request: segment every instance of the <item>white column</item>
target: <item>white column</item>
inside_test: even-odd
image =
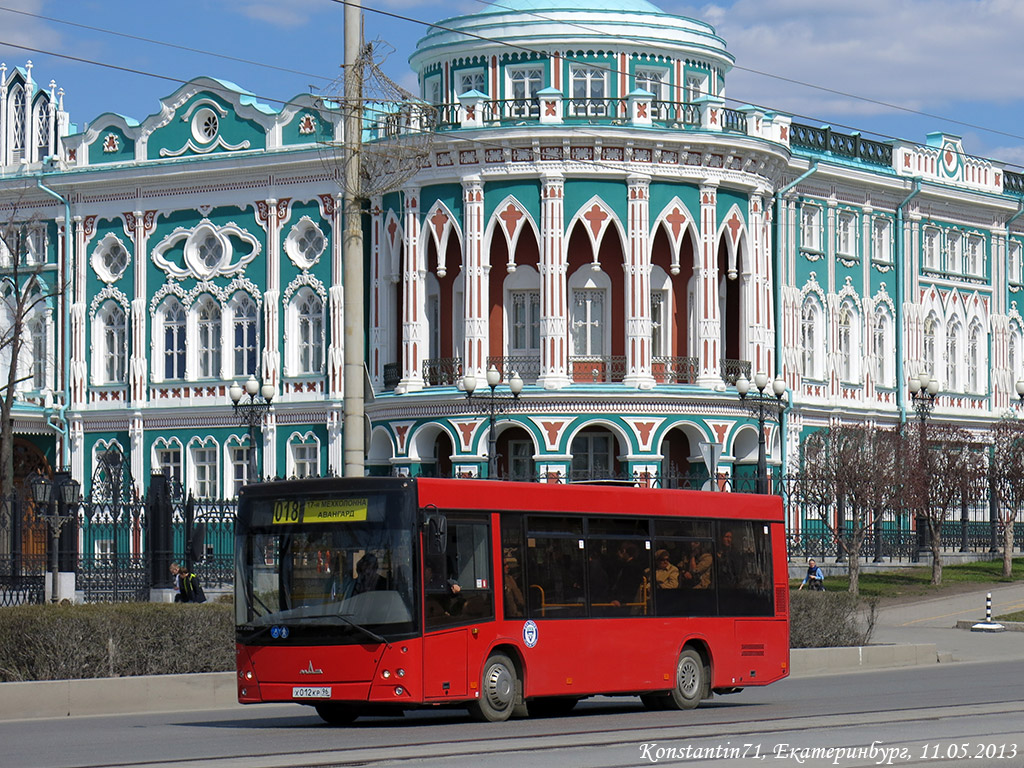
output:
[[[759,191],[749,197],[747,217],[748,225],[749,264],[744,264],[744,271],[750,270],[746,277],[748,287],[743,296],[747,331],[749,335],[752,369],[752,373],[761,372],[774,376],[774,325],[769,227],[765,207],[766,203],[763,192]]]
[[[698,384],[709,389],[721,386],[721,341],[718,291],[717,242],[717,182],[705,181],[700,188],[700,224],[701,250],[696,277],[697,290],[696,301],[698,324],[697,332]]]
[[[400,384],[407,392],[423,389],[422,362],[426,353],[427,338],[426,317],[426,266],[420,246],[420,217],[419,208],[420,188],[405,189],[404,231],[402,275],[403,287],[402,330],[402,377]]]
[[[489,345],[488,309],[488,283],[490,267],[483,252],[484,208],[483,183],[479,176],[473,175],[463,179],[464,211],[464,241],[463,245],[464,309],[465,334],[464,345],[464,374],[471,373],[479,378],[484,376],[487,367],[486,362]]]
[[[625,289],[626,335],[626,372],[623,385],[644,389],[652,388],[655,382],[651,370],[651,314],[649,220],[649,191],[650,177],[642,174],[630,174],[627,178],[628,202],[628,228],[629,250],[625,267],[626,274]]]
[[[568,367],[568,322],[567,267],[564,240],[564,177],[560,174],[543,174],[541,178],[541,242],[540,246],[541,312],[540,326],[541,360],[538,384],[547,389],[557,389],[569,384]]]
[[[143,407],[148,399],[148,388],[149,372],[147,360],[148,340],[150,336],[146,327],[150,319],[147,303],[148,293],[146,276],[148,264],[147,251],[147,238],[155,228],[156,211],[136,211],[125,215],[126,233],[132,238],[134,247],[133,262],[135,289],[134,297],[131,303],[130,321],[131,335],[131,355],[129,365],[129,379],[130,385],[129,402],[135,407]]]

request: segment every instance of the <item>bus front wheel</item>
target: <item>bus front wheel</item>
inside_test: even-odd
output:
[[[482,721],[499,722],[507,720],[512,714],[515,704],[517,685],[517,679],[515,667],[510,658],[503,654],[494,654],[487,659],[482,678],[480,697],[470,705],[469,709],[474,718]]]
[[[668,700],[669,706],[676,709],[691,709],[697,707],[702,699],[707,698],[710,680],[710,670],[699,653],[694,648],[685,648],[680,655],[677,663],[676,684],[670,693]]]

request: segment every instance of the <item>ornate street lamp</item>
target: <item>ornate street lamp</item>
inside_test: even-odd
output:
[[[768,391],[769,377],[763,373],[758,373],[753,377],[757,393],[750,393],[750,382],[743,373],[736,382],[737,392],[751,415],[758,423],[758,454],[756,492],[760,494],[769,494],[766,448],[765,422],[770,419],[779,423],[781,414],[785,407],[786,384],[781,376],[772,381]]]
[[[50,528],[52,541],[52,561],[51,602],[55,603],[59,602],[59,569],[58,554],[60,533],[63,525],[75,515],[79,501],[80,484],[68,472],[58,471],[53,479],[37,472],[30,480],[31,495],[37,511],[37,516],[45,521]]]
[[[496,390],[501,381],[501,374],[493,364],[487,371],[486,380],[490,392],[474,396],[477,385],[476,377],[472,374],[466,374],[463,379],[463,385],[468,401],[488,416],[489,435],[488,440],[488,480],[497,478],[496,427],[497,416],[511,411],[518,400],[524,383],[518,372],[513,372],[508,384],[510,395],[500,394]]]
[[[922,502],[923,508],[917,519],[918,553],[926,549],[925,532],[926,512],[929,508],[930,486],[927,446],[927,420],[934,408],[939,386],[939,381],[923,371],[909,379],[908,386],[914,408],[918,416],[920,433],[919,438],[920,463],[922,480]]]
[[[254,482],[257,476],[256,442],[257,426],[261,424],[264,415],[270,408],[275,392],[274,386],[268,383],[262,383],[256,379],[254,375],[250,375],[244,386],[233,381],[228,389],[234,412],[241,425],[247,427],[250,445],[248,482]]]

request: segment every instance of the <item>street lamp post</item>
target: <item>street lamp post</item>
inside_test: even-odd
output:
[[[743,373],[736,382],[737,392],[753,418],[758,421],[758,454],[756,492],[760,494],[770,493],[767,473],[767,451],[765,431],[765,422],[769,419],[778,421],[785,406],[786,383],[780,376],[772,381],[770,390],[766,391],[769,383],[768,376],[763,373],[758,373],[753,377],[757,393],[750,393],[750,382]]]
[[[467,399],[488,416],[489,435],[488,440],[488,480],[497,478],[496,427],[497,415],[509,412],[518,399],[523,387],[523,381],[517,372],[513,372],[508,384],[510,396],[497,393],[497,388],[501,380],[501,374],[493,364],[487,371],[486,382],[490,390],[489,394],[474,395],[477,384],[476,378],[472,373],[464,375],[463,384]]]
[[[248,482],[254,482],[257,476],[256,443],[257,426],[261,423],[264,414],[270,409],[275,390],[273,385],[266,383],[262,384],[252,374],[243,386],[233,381],[229,389],[229,394],[234,412],[240,423],[247,427],[250,445]]]
[[[60,534],[64,524],[74,516],[78,506],[80,484],[65,471],[58,471],[52,480],[44,475],[37,473],[30,482],[31,492],[36,508],[44,511],[36,515],[47,523],[51,531],[52,545],[52,553],[51,602],[55,603],[59,602],[59,567],[58,554]]]
[[[915,376],[910,378],[908,385],[914,408],[918,416],[920,434],[919,438],[920,464],[923,484],[922,503],[923,507],[918,516],[917,525],[918,553],[926,548],[925,536],[925,524],[929,507],[930,483],[928,468],[927,437],[927,420],[933,410],[939,386],[938,380],[933,378],[926,372],[922,372]]]

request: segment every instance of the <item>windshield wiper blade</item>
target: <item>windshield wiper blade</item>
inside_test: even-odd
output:
[[[336,616],[351,626],[359,630],[375,641],[384,645],[388,648],[390,648],[390,643],[384,637],[364,626],[352,620],[345,614],[339,614]]]

